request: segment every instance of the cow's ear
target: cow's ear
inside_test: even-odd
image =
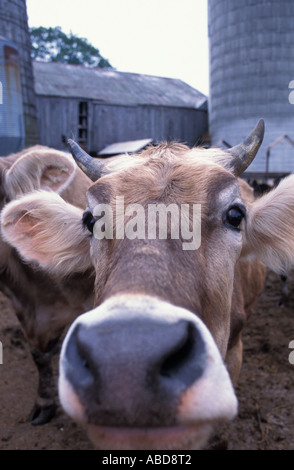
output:
[[[40,146],[36,146],[23,153],[21,157],[17,159],[6,173],[4,182],[6,194],[10,200],[32,191],[41,189],[50,190],[60,193],[69,185],[73,178],[77,167],[72,157],[64,152]]]
[[[244,256],[252,254],[262,261],[269,268],[280,273],[290,270],[294,265],[294,174],[286,178],[274,189],[249,205],[246,226],[245,242],[242,254]]]
[[[65,276],[72,273],[84,272],[93,267],[90,256],[90,240],[87,232],[82,225],[82,210],[65,202],[60,196],[53,192],[39,191],[22,197],[7,204],[1,212],[1,227],[3,239],[15,248],[23,259],[28,262],[35,262],[43,268],[59,276]]]

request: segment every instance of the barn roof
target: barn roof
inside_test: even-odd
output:
[[[98,68],[95,69],[83,66],[49,62],[33,61],[35,80],[35,88],[37,95],[89,99],[105,103],[129,105],[152,105],[203,109],[207,109],[207,97],[181,80],[133,73],[119,72],[115,70]]]

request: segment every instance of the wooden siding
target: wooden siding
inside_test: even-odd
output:
[[[155,141],[174,140],[184,142],[191,146],[200,143],[201,138],[207,130],[208,124],[207,112],[203,110],[145,105],[129,106],[109,104],[103,104],[88,100],[88,140],[87,151],[92,152],[97,152],[113,142],[151,138]],[[86,100],[69,98],[49,97],[37,95],[37,104],[40,135],[40,143],[59,149],[64,149],[65,145],[62,140],[62,136],[78,139],[78,123],[79,103]]]
[[[49,98],[41,96],[37,96],[37,105],[38,117],[40,140],[40,144],[49,146],[58,149],[64,149],[65,145],[62,140],[62,136],[77,139],[78,123],[78,108],[79,100],[73,100],[55,97],[53,98]]]

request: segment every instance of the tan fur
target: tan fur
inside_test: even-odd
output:
[[[6,241],[16,246],[20,245],[22,249],[21,255],[28,261],[36,261],[47,268],[53,265],[55,274],[59,275],[59,266],[62,266],[62,275],[67,276],[74,272],[86,272],[91,264],[89,245],[89,237],[86,237],[81,222],[83,211],[75,206],[67,203],[56,193],[44,191],[35,191],[35,192],[11,203],[8,207],[4,208],[2,215],[3,222],[2,227],[3,236]],[[72,245],[75,245],[75,257],[72,256]],[[33,245],[30,240],[34,240]]]
[[[294,258],[294,232],[293,228],[294,222],[294,175],[291,175],[280,182],[278,186],[253,203],[250,208],[248,220],[246,227],[246,241],[243,254],[254,253],[267,266],[279,273],[288,271],[293,266]]]
[[[41,187],[60,192],[67,186],[73,178],[76,170],[76,166],[72,158],[66,153],[47,148],[40,147],[36,147],[22,154],[13,164],[6,173],[5,182],[5,191],[9,198],[13,199],[18,196],[41,188]]]
[[[260,269],[260,264],[256,262],[245,264],[252,280],[256,283],[252,292],[243,291],[239,274],[242,270],[238,263],[236,269],[239,284],[235,286],[234,294],[230,305],[230,292],[232,285],[228,277],[214,275],[223,271],[223,261],[216,261],[214,253],[216,245],[212,243],[210,232],[214,225],[212,216],[215,208],[215,197],[222,189],[236,181],[234,176],[218,164],[220,151],[206,152],[202,149],[187,150],[185,146],[178,144],[171,145],[163,144],[158,147],[151,147],[138,156],[133,157],[137,161],[135,178],[133,167],[127,168],[118,173],[107,176],[98,181],[89,189],[88,198],[91,204],[95,202],[110,203],[115,213],[115,199],[117,195],[124,195],[126,205],[135,202],[146,206],[154,201],[166,203],[200,203],[202,210],[202,245],[199,251],[188,253],[183,252],[179,241],[170,242],[171,256],[167,243],[158,241],[145,241],[144,246],[140,241],[114,240],[108,241],[108,249],[104,243],[100,244],[99,253],[95,262],[97,266],[96,279],[96,303],[101,303],[107,298],[125,291],[156,295],[194,312],[203,319],[213,334],[224,358],[234,346],[246,321],[246,310],[251,304],[250,296],[255,300],[261,292],[264,275],[264,268]],[[252,189],[243,180],[238,180],[243,200],[247,205],[254,200]],[[225,329],[229,317],[220,314],[213,316],[212,311],[226,312],[229,308],[236,319]],[[260,278],[260,283],[255,281],[256,277]],[[239,370],[240,364],[234,368]]]

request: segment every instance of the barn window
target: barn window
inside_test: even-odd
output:
[[[88,134],[88,103],[84,101],[80,101],[82,102],[79,102],[79,113],[78,117],[79,121],[78,128],[78,137],[79,143],[82,143],[87,144]]]

